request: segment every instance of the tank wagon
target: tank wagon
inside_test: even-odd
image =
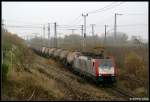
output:
[[[45,48],[44,53],[46,55],[48,55],[48,52],[49,48]]]
[[[61,49],[53,48],[42,47],[41,50],[37,50],[42,52],[41,53],[45,55],[46,54],[50,56],[51,57],[56,58],[54,59],[59,60],[65,65],[70,66],[72,66],[67,68],[71,68],[74,71],[79,73],[79,74],[89,78],[99,83],[112,83],[116,82],[117,73],[117,69],[115,63],[115,59],[114,61],[113,57],[105,57],[103,53],[103,51],[99,54],[85,53],[76,51],[72,51]]]
[[[51,57],[53,57],[53,53],[56,52],[54,51],[58,49],[54,48],[51,48],[49,51],[48,55]]]
[[[71,51],[73,52],[69,52],[67,56],[67,60],[66,58],[67,62],[65,63],[69,66],[70,66],[74,63],[73,62],[77,56],[81,55],[81,53],[79,52],[75,52]]]
[[[62,50],[63,49],[59,49],[55,50],[55,51],[53,55],[55,59],[59,59],[59,56]]]

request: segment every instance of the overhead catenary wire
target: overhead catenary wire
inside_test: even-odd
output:
[[[114,2],[104,7],[97,10],[95,10],[87,13],[90,14],[95,13],[97,11],[102,10],[114,4]]]
[[[129,27],[142,26],[148,26],[148,24],[126,24],[124,25],[119,25],[116,27]],[[113,25],[110,25],[111,28]]]
[[[77,27],[81,27],[81,25],[58,25],[56,26],[60,28],[64,28]]]
[[[136,15],[134,16],[138,15],[137,16],[141,15],[142,16],[146,14],[140,13],[126,13],[123,15],[128,15],[126,16],[132,15]]]
[[[88,12],[88,14],[91,14],[101,12],[114,8],[122,4],[123,2],[120,3],[115,5],[112,5],[115,3],[113,3],[102,8],[94,11]]]
[[[40,29],[38,28],[43,29],[42,25],[41,27],[39,26],[33,26],[19,25],[6,25],[7,28],[27,28],[36,29],[34,28]],[[63,29],[75,28],[78,29],[76,28],[80,29],[81,27],[81,25],[71,25],[73,26],[69,25],[57,25],[60,30],[60,28]],[[148,26],[148,24],[126,24],[124,25],[119,25],[116,27],[122,27],[135,26]],[[103,25],[96,25],[99,27],[103,27]],[[109,25],[109,27],[112,27],[114,25]],[[87,25],[87,27],[90,27],[90,25]]]
[[[7,21],[16,23],[23,24],[28,24],[26,23],[30,24],[28,23],[33,24],[30,26],[37,25],[43,26],[43,24],[47,25],[46,24],[48,23],[40,23],[30,22],[21,21],[15,20],[7,20]],[[55,22],[50,22],[50,24],[53,24]]]
[[[80,15],[76,17],[73,21],[72,21],[67,24],[71,24],[78,20],[81,16],[81,13]]]
[[[117,27],[122,27],[131,26],[135,27],[133,26],[148,26],[148,24],[126,24],[124,25],[117,25]],[[113,27],[113,25],[108,25],[108,27]],[[102,25],[98,25],[96,26],[103,27],[103,25]]]
[[[79,20],[73,23],[75,25],[79,23],[82,19],[80,18]]]
[[[148,24],[131,24],[129,25],[119,25],[116,27],[128,27],[133,26],[131,27],[140,26],[148,26]]]
[[[14,28],[12,27],[17,28],[42,28],[42,26],[32,26],[20,25],[6,25],[6,27],[10,27]]]
[[[67,28],[65,29],[59,29],[61,28],[57,29],[58,30],[70,30],[72,28],[68,29]],[[82,29],[73,28],[72,29],[80,30]]]
[[[117,3],[115,2],[112,3],[100,9],[86,13],[89,14],[96,13],[100,12],[113,8],[122,4],[123,2],[120,3],[116,5],[113,5]],[[80,15],[76,17],[72,22],[77,20],[82,16]],[[80,20],[81,20],[81,19],[80,18]]]

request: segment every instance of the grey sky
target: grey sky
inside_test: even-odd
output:
[[[2,17],[5,21],[6,26],[9,25],[21,25],[19,26],[25,25],[42,26],[38,24],[46,24],[46,27],[48,22],[52,23],[56,21],[58,25],[79,25],[83,24],[83,17],[80,15],[83,13],[92,11],[103,8],[104,7],[112,3],[113,2],[2,2]],[[124,32],[128,34],[129,38],[133,35],[142,36],[142,38],[147,39],[148,39],[148,2],[125,2],[120,5],[115,7],[115,8],[110,9],[103,12],[93,13],[95,14],[89,14],[87,18],[87,34],[91,36],[91,28],[90,24],[96,24],[95,29],[95,33],[100,36],[104,31],[104,26],[105,24],[109,25],[108,30],[109,30],[113,29],[114,21],[114,13],[120,13],[124,15],[120,16],[117,16],[117,22],[118,26],[121,25],[125,25],[127,26],[118,27],[118,31]],[[13,28],[8,28],[9,31],[16,33],[21,36],[28,35],[32,33],[36,33],[36,32],[41,34],[43,33],[42,29],[37,29]],[[71,33],[71,30],[58,30],[58,33],[63,33],[67,34]],[[53,24],[51,24],[51,35],[53,35]],[[74,32],[80,34],[81,34],[81,30],[78,30]],[[135,14],[133,15],[128,15],[130,14]],[[141,15],[136,15],[136,14],[140,14]]]

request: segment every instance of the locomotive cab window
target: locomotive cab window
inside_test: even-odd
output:
[[[113,66],[112,61],[108,60],[103,60],[100,65],[101,67],[101,69],[109,69]]]

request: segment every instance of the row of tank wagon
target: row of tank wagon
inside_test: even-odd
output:
[[[114,59],[110,57],[108,58],[94,58],[90,56],[85,55],[82,53],[78,51],[71,51],[63,49],[53,48],[42,47],[39,49],[35,49],[42,54],[56,59],[63,63],[65,65],[71,66],[72,70],[79,73],[89,78],[90,78],[99,83],[107,82],[112,83],[116,82],[117,73],[117,69],[115,65]]]

